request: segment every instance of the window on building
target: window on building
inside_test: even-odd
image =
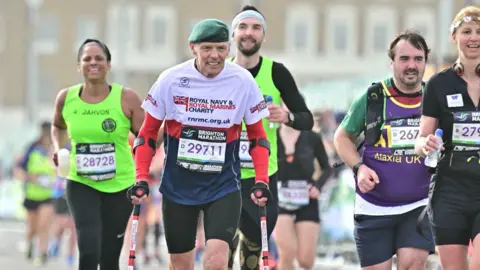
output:
[[[312,6],[311,4],[301,3],[297,3],[291,5],[288,9],[285,22],[285,50],[290,53],[309,54],[313,55],[317,53],[317,39],[316,35],[317,31],[317,26],[318,14]]]
[[[6,47],[7,32],[6,25],[5,21],[0,16],[0,53],[4,51]]]
[[[387,49],[387,38],[388,40],[387,33],[387,27],[384,25],[376,25],[373,30],[373,50],[376,52],[385,52]]]
[[[118,21],[116,29],[116,33],[115,35],[118,41],[117,44],[119,41],[126,40],[127,40],[132,36],[131,33],[132,30],[130,26],[131,18],[128,16],[118,16],[117,21]]]
[[[59,30],[59,19],[56,15],[47,13],[45,14],[40,14],[39,18],[39,22],[37,26],[36,33],[36,40],[39,42],[57,42]]]
[[[76,30],[76,40],[74,46],[75,50],[86,40],[84,39],[93,38],[98,38],[98,25],[97,21],[93,18],[87,17],[81,17],[77,19]]]
[[[41,73],[39,80],[38,90],[38,94],[39,104],[52,104],[53,101],[54,103],[54,91],[57,89],[54,89],[54,85],[52,77],[44,73],[43,74]]]
[[[404,28],[414,29],[422,34],[426,41],[429,45],[434,50],[439,47],[438,42],[435,42],[435,36],[437,24],[436,23],[437,16],[434,8],[428,8],[424,7],[422,8],[413,8],[409,9],[405,12],[406,16],[404,20]]]
[[[3,87],[2,81],[0,78],[0,107],[5,106],[6,106],[5,101],[5,92],[6,92],[4,88]]]
[[[334,48],[337,52],[344,52],[347,50],[347,46],[348,46],[347,42],[348,29],[346,23],[342,22],[337,22],[334,26],[333,36]]]
[[[173,35],[172,26],[173,22],[173,9],[168,9],[161,6],[156,6],[147,10],[147,13],[145,19],[145,27],[144,31],[145,35],[145,43],[147,48],[156,50],[157,49],[164,49],[170,45],[174,40],[169,38]]]
[[[304,22],[300,21],[299,21],[294,24],[294,40],[293,40],[295,48],[300,52],[306,51],[308,46],[308,24]]]
[[[167,23],[165,18],[159,17],[157,17],[152,20],[152,31],[153,43],[155,47],[160,46],[164,46],[166,45],[167,35]]]
[[[359,39],[358,23],[359,10],[358,6],[342,3],[332,4],[325,9],[325,35],[322,41],[325,45],[326,51],[326,55],[329,56],[348,57],[353,58],[358,56]]]
[[[39,14],[39,21],[35,30],[35,48],[37,53],[42,54],[53,54],[58,51],[59,25],[59,19],[57,15],[47,13]]]

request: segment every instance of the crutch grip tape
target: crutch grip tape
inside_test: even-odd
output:
[[[136,220],[138,220],[138,218],[140,214],[140,207],[142,206],[138,205],[135,205],[133,211],[133,218]]]

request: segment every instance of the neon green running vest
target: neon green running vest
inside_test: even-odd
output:
[[[82,183],[102,192],[109,193],[119,192],[134,184],[135,180],[135,169],[130,146],[128,140],[131,124],[130,120],[124,115],[121,104],[121,99],[123,86],[116,84],[112,84],[111,92],[104,101],[94,104],[85,103],[79,96],[82,85],[76,85],[69,88],[67,94],[62,114],[65,120],[71,143],[70,168],[67,179]]]
[[[281,105],[281,100],[280,92],[276,87],[273,81],[272,74],[273,60],[262,56],[262,61],[260,69],[255,79],[264,97],[271,96],[273,104]],[[268,120],[264,118],[263,123],[267,138],[270,143],[270,153],[268,171],[268,175],[270,176],[277,172],[278,168],[277,155],[277,130],[280,124],[276,123],[270,124]],[[253,168],[253,163],[251,162],[251,158],[248,154],[248,138],[246,134],[246,127],[244,123],[242,123],[242,130],[240,151],[241,167],[241,179],[255,178],[255,172]],[[232,61],[233,57],[228,59]]]
[[[53,185],[56,179],[56,172],[50,156],[45,152],[40,149],[34,149],[30,154],[26,168],[27,175],[33,175],[37,177],[36,184],[27,181],[25,188],[25,198],[30,200],[37,201],[43,201],[52,198],[53,194]]]

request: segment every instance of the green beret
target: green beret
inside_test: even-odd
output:
[[[215,19],[206,19],[201,21],[194,26],[192,31],[189,37],[188,41],[192,43],[209,42],[229,42],[229,30],[227,25],[223,22],[219,20]]]

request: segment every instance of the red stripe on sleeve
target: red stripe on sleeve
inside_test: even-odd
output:
[[[268,185],[269,181],[268,172],[269,150],[266,148],[258,145],[252,149],[250,153],[254,167],[256,178],[255,180],[263,182]],[[261,120],[255,123],[250,125],[246,125],[247,134],[250,141],[251,140],[255,139],[257,140],[262,138],[266,139],[266,134]]]
[[[141,180],[148,181],[149,171],[150,165],[153,158],[154,151],[148,144],[149,139],[157,140],[158,133],[163,121],[157,119],[152,116],[147,112],[145,116],[144,122],[139,132],[138,137],[143,137],[145,140],[145,144],[138,146],[135,150],[136,179],[137,182]]]

